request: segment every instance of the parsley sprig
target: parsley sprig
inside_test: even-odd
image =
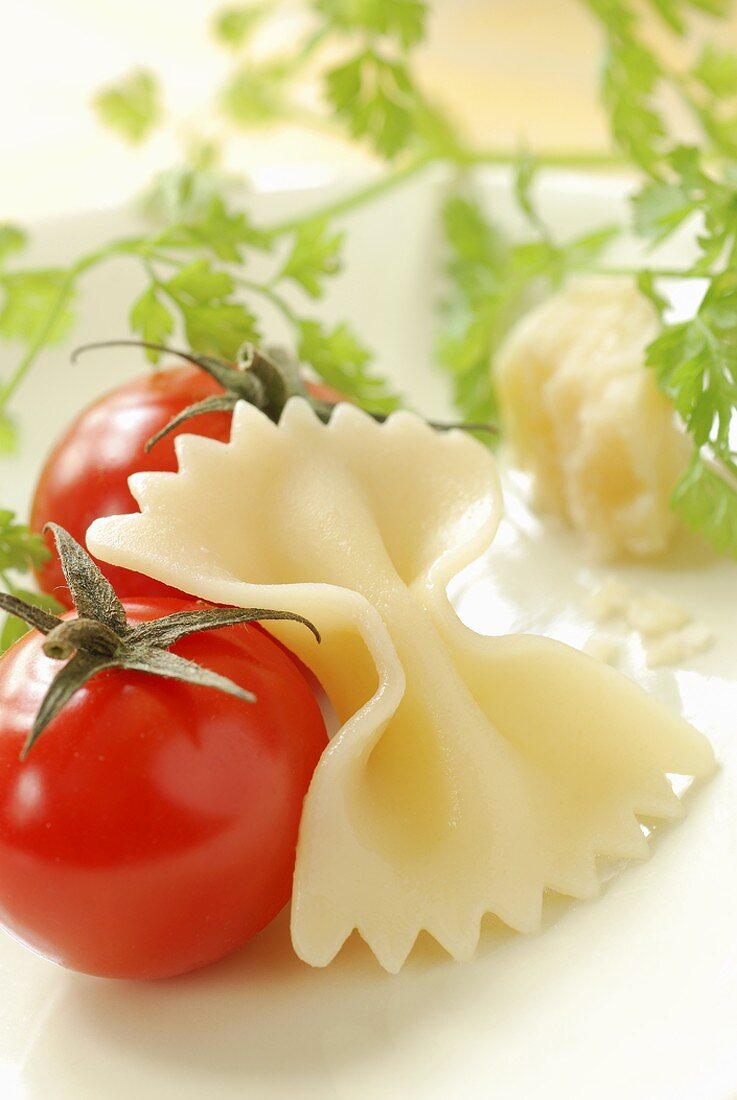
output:
[[[517,202],[529,225],[532,236],[520,242],[512,242],[502,228],[486,215],[480,198],[464,183],[445,201],[442,215],[446,249],[446,294],[442,304],[441,325],[438,340],[438,361],[452,380],[455,404],[464,419],[471,421],[496,420],[497,410],[490,365],[500,343],[512,324],[542,295],[557,289],[569,274],[586,269],[603,251],[620,230],[609,225],[561,243],[556,239],[534,205],[533,188],[540,164],[526,153],[518,161],[514,180]]]
[[[692,264],[675,273],[652,262],[634,273],[663,316],[663,331],[648,349],[647,362],[693,441],[693,458],[672,499],[684,520],[721,550],[737,556],[737,455],[730,440],[737,395],[737,52],[708,40],[689,52],[691,16],[724,18],[730,0],[579,0],[583,17],[594,17],[602,32],[601,97],[610,121],[613,151],[576,150],[542,156],[474,148],[451,117],[427,96],[415,72],[414,51],[425,35],[430,5],[422,0],[311,0],[302,35],[287,49],[270,49],[269,25],[280,3],[254,0],[218,12],[211,29],[227,60],[226,78],[213,96],[214,111],[241,128],[297,123],[359,142],[387,166],[370,183],[311,212],[276,224],[257,224],[244,210],[244,200],[220,168],[222,150],[208,133],[191,138],[184,164],[161,175],[145,199],[153,227],[138,235],[108,242],[64,267],[23,267],[26,234],[17,225],[0,225],[0,336],[22,348],[16,366],[0,383],[0,457],[16,444],[11,398],[43,349],[70,333],[81,283],[110,260],[124,258],[140,271],[140,285],[129,312],[131,330],[150,344],[184,339],[194,352],[233,358],[243,342],[266,338],[269,319],[278,314],[302,363],[351,399],[380,414],[398,406],[400,398],[374,365],[372,352],[347,321],[327,324],[314,307],[342,269],[346,214],[373,201],[434,165],[443,164],[450,181],[439,210],[444,242],[437,362],[448,378],[459,411],[467,420],[491,420],[496,410],[490,364],[507,329],[536,299],[558,287],[571,273],[606,270],[606,250],[621,228],[606,226],[571,239],[560,240],[541,216],[536,199],[538,172],[550,165],[596,167],[625,162],[640,175],[631,210],[634,228],[654,250],[683,226],[695,226],[698,248]],[[167,120],[164,90],[153,73],[138,69],[99,92],[93,103],[100,120],[129,142],[141,142]],[[490,214],[473,182],[473,168],[484,163],[514,165],[514,192],[527,232],[513,241]],[[43,548],[9,512],[0,512],[0,582],[12,589]],[[661,279],[668,274],[704,285],[702,301],[691,319],[670,323]],[[685,139],[670,130],[663,107],[665,97],[681,100],[693,130]],[[677,67],[668,61],[646,21],[680,40]]]
[[[332,331],[295,304],[295,299],[318,299],[324,294],[325,280],[340,271],[343,236],[322,214],[270,227],[257,227],[243,212],[232,209],[221,195],[212,195],[197,216],[187,216],[149,234],[115,240],[80,258],[69,269],[0,269],[0,288],[6,293],[0,315],[0,335],[26,343],[27,349],[10,378],[0,389],[0,418],[5,412],[13,394],[43,348],[64,338],[74,320],[73,307],[82,279],[109,260],[124,257],[140,267],[142,288],[130,307],[130,329],[148,342],[161,343],[180,329],[193,351],[233,358],[245,341],[258,341],[262,336],[256,306],[267,301],[290,327],[303,360],[330,383],[344,382],[347,394],[376,411],[388,411],[400,402],[387,383],[370,373],[371,354],[347,324]],[[256,254],[272,261],[272,273],[263,279],[247,276],[248,261]],[[149,358],[155,363],[160,353],[149,351]],[[340,358],[348,352],[348,361],[341,366]]]
[[[686,524],[710,541],[718,551],[737,556],[737,456],[731,435],[737,399],[737,54],[707,41],[691,61],[677,69],[665,63],[645,41],[638,10],[629,2],[613,5],[604,0],[584,0],[599,19],[606,35],[608,58],[603,77],[604,99],[609,107],[614,138],[637,162],[646,175],[632,200],[634,230],[655,249],[683,226],[693,227],[697,252],[691,264],[676,273],[650,266],[638,273],[641,289],[650,296],[663,318],[663,330],[647,350],[647,363],[694,443],[690,464],[673,491],[672,504]],[[649,0],[652,9],[674,36],[686,38],[690,10],[717,17],[727,14],[728,0]],[[674,275],[706,288],[691,319],[669,324],[667,302],[658,289],[658,278]],[[658,107],[657,94],[665,92],[679,96],[698,128],[698,143],[684,144],[669,133]],[[635,67],[617,93],[612,93],[609,69],[624,57]],[[626,34],[628,45],[617,44],[617,33]],[[643,54],[639,62],[632,60],[632,50]],[[632,103],[633,89],[639,98]]]

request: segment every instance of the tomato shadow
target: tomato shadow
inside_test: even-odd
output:
[[[291,946],[287,910],[248,946],[214,966],[177,979],[150,983],[114,982],[67,974],[58,995],[36,1033],[26,1060],[26,1076],[33,1086],[28,1098],[63,1100],[104,1095],[106,1100],[202,1100],[204,1096],[225,1100],[247,1097],[364,1097],[405,1095],[397,1082],[407,1080],[407,1053],[428,1071],[427,1038],[470,1013],[489,1027],[534,996],[534,972],[528,970],[515,989],[497,989],[497,969],[514,963],[517,952],[542,937],[572,908],[571,903],[557,897],[546,904],[543,930],[534,937],[522,937],[494,917],[485,917],[475,960],[458,964],[428,934],[422,933],[400,975],[386,974],[355,933],[328,969],[311,969],[296,957]]]
[[[106,1100],[164,1100],[170,1095],[180,1100],[280,1095],[300,1096],[318,1093],[357,1062],[373,1062],[386,1068],[386,1045],[397,1040],[397,1032],[423,1026],[429,1014],[447,1012],[447,996],[427,989],[444,983],[443,976],[459,969],[433,942],[419,943],[405,970],[399,976],[386,975],[357,936],[349,941],[333,964],[325,969],[312,969],[295,957],[289,937],[288,912],[284,912],[258,938],[223,962],[175,980],[148,983],[114,982],[68,974],[32,1041],[24,1070],[36,1096],[56,1098],[105,1095]]]
[[[229,1100],[339,1096],[352,1099],[428,1095],[429,1081],[445,1079],[442,1050],[433,1050],[427,1037],[455,1031],[473,1017],[489,1028],[534,996],[534,972],[528,970],[516,989],[497,988],[496,970],[503,957],[529,946],[526,940],[493,918],[485,918],[477,958],[469,963],[455,963],[430,936],[422,933],[400,975],[386,975],[357,936],[352,937],[328,969],[311,969],[297,959],[290,944],[287,914],[282,914],[259,938],[227,960],[190,976],[157,983],[111,982],[68,974],[31,1040],[24,1067],[28,1100],[67,1100],[103,1096],[107,1100]],[[545,920],[548,927],[559,919],[561,911]]]

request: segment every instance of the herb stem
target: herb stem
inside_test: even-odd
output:
[[[655,267],[646,267],[646,271],[655,278],[665,278],[685,280],[708,280],[712,275],[708,272],[696,272],[682,269]],[[639,267],[623,266],[589,265],[583,269],[587,274],[603,276],[627,276],[636,277],[642,274],[643,269]]]
[[[16,595],[17,591],[10,579],[8,575],[4,570],[0,570],[0,582],[8,593],[12,595]]]
[[[535,153],[535,161],[540,167],[555,168],[565,168],[594,169],[598,168],[631,167],[631,162],[623,155],[614,151],[559,150],[546,152]],[[491,150],[466,151],[453,158],[455,163],[471,167],[489,165],[512,166],[518,163],[520,155],[519,150]]]
[[[266,299],[272,303],[293,326],[299,325],[299,319],[294,311],[285,300],[274,288],[271,282],[267,283],[262,283],[244,276],[233,274],[233,279],[239,286]],[[182,261],[165,253],[153,250],[149,255],[149,259],[157,262],[179,267],[183,266]],[[145,260],[145,266],[152,283],[168,293],[166,284],[159,280],[149,262]]]
[[[434,159],[429,157],[419,157],[403,167],[383,175],[367,184],[335,200],[313,209],[307,215],[303,214],[271,225],[267,231],[273,235],[280,235],[296,231],[306,220],[321,219],[327,220],[340,217],[365,204],[391,191],[415,177],[425,170]]]
[[[70,297],[76,276],[76,272],[72,269],[68,273],[59,289],[57,297],[36,337],[20,361],[7,383],[0,391],[0,412],[4,409],[35,361],[36,357],[48,341]]]
[[[7,383],[0,390],[0,413],[4,410],[29,371],[40,353],[48,342],[73,292],[78,278],[101,262],[116,255],[134,254],[140,247],[140,238],[123,238],[92,252],[81,258],[68,270],[59,290],[57,297],[37,335],[18,364]]]
[[[433,163],[447,162],[469,167],[485,165],[511,165],[517,160],[517,152],[502,150],[488,150],[476,152],[462,152],[451,158],[421,156],[353,191],[309,212],[272,225],[268,231],[275,236],[295,232],[306,220],[339,218],[394,190],[420,174]],[[0,412],[5,408],[46,344],[68,302],[78,277],[105,259],[117,255],[141,253],[141,238],[124,238],[81,258],[67,273],[56,300],[37,336],[22,358],[6,385],[0,389]],[[592,153],[572,151],[543,154],[536,158],[543,167],[599,167],[620,165],[627,162],[615,153]],[[240,278],[240,284],[270,300],[293,325],[297,324],[297,317],[283,298],[264,285]],[[147,253],[151,258],[181,266],[178,261],[150,249]]]
[[[452,157],[420,156],[407,164],[335,200],[314,209],[307,215],[300,215],[271,225],[268,230],[271,234],[280,235],[295,231],[307,219],[330,219],[342,216],[388,193],[417,176],[432,164],[448,163],[463,167],[470,167],[488,165],[512,166],[519,160],[519,152],[515,150],[483,150],[476,152],[461,152]],[[536,161],[543,167],[576,168],[598,168],[627,166],[628,160],[619,153],[608,151],[595,152],[579,151],[552,151],[536,155]]]
[[[300,322],[295,312],[282,296],[269,285],[252,280],[238,275],[234,280],[242,287],[265,298],[272,303],[292,326],[297,327]]]
[[[307,37],[295,56],[292,61],[293,70],[299,71],[313,56],[331,34],[331,28],[327,25],[316,29],[312,34]]]

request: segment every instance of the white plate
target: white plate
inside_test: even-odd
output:
[[[659,569],[632,566],[619,570],[631,583],[671,594],[716,631],[716,647],[680,671],[648,672],[635,636],[623,637],[623,669],[709,733],[722,767],[714,781],[689,795],[686,821],[654,838],[652,859],[616,874],[594,904],[549,899],[545,931],[525,939],[489,920],[475,961],[460,966],[427,939],[420,942],[399,977],[384,975],[360,942],[352,940],[330,968],[311,971],[290,950],[286,913],[242,951],[203,972],[159,984],[114,983],[66,973],[0,935],[0,1094],[4,1100],[130,1100],[339,1097],[345,1100],[498,1097],[502,1100],[555,1100],[579,1095],[604,1100],[724,1100],[737,1096],[737,642],[732,600],[737,596],[737,569],[684,545]],[[347,270],[323,311],[329,318],[350,315],[424,412],[444,413],[447,403],[443,383],[429,365],[438,240],[434,213],[439,186],[418,182],[352,220]],[[515,629],[543,631],[581,646],[593,629],[582,596],[596,575],[569,533],[543,528],[516,498],[511,487],[508,519],[490,552],[454,584],[459,608],[472,627],[489,633]],[[41,454],[66,418],[91,396],[141,368],[131,352],[108,352],[69,369],[66,350],[46,355],[18,398],[25,442],[21,456],[0,466],[0,500],[24,508]],[[621,216],[624,187],[567,176],[553,178],[542,194],[547,213],[563,231]],[[75,337],[78,341],[125,334],[124,306],[135,289],[134,274],[121,262],[92,284]],[[39,228],[36,252],[44,262],[62,261],[82,247],[129,228],[126,215],[92,214]],[[276,218],[325,196],[296,194],[253,198],[261,213]],[[490,202],[501,218],[512,217],[508,185],[500,175],[485,179]]]

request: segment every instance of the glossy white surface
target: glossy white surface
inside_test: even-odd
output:
[[[652,859],[615,875],[600,900],[587,905],[550,899],[543,933],[527,940],[489,921],[475,961],[456,965],[428,941],[421,941],[400,976],[385,975],[360,943],[355,941],[324,971],[310,970],[292,954],[285,914],[244,950],[205,972],[161,984],[110,983],[63,972],[0,935],[0,1094],[4,1100],[129,1100],[284,1098],[424,1100],[497,1096],[506,1100],[557,1100],[579,1095],[605,1100],[730,1100],[737,1092],[737,642],[734,623],[737,568],[701,553],[684,540],[661,569],[630,567],[617,571],[634,585],[670,594],[716,631],[716,647],[679,671],[646,672],[640,642],[615,624],[606,631],[623,636],[623,669],[684,713],[711,737],[722,767],[715,780],[690,795],[686,820],[655,837]],[[428,273],[437,248],[432,219],[434,189],[417,185],[355,221],[346,273],[325,311],[335,317],[350,312],[424,410],[443,411],[443,389],[429,369],[430,307],[438,292]],[[533,629],[582,646],[594,628],[585,611],[584,592],[597,576],[568,532],[543,527],[521,502],[524,487],[511,481],[507,490],[508,517],[489,554],[454,583],[454,594],[465,621],[482,632]],[[44,444],[78,404],[141,366],[124,352],[94,357],[70,371],[61,352],[48,355],[20,396],[25,438],[23,456],[0,467],[2,497],[23,506]],[[85,302],[78,340],[124,333],[124,302],[133,288],[123,267],[108,272]],[[550,187],[545,202],[561,227],[609,218],[619,205],[611,193],[572,177]],[[106,214],[39,230],[38,255],[52,261],[124,224]],[[491,183],[490,200],[503,217],[509,205],[504,188]],[[311,198],[258,198],[266,211]],[[29,409],[34,398],[43,404],[32,428]]]

